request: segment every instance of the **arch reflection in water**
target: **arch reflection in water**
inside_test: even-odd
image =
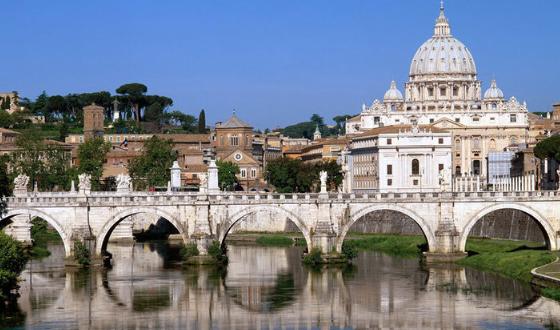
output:
[[[224,273],[212,268],[184,269],[180,267],[162,267],[173,262],[166,261],[165,249],[153,248],[145,244],[136,245],[114,254],[123,256],[112,270],[83,273],[35,267],[48,270],[37,273],[26,271],[19,306],[26,315],[26,325],[55,327],[59,329],[92,328],[148,328],[227,329],[308,328],[319,327],[372,328],[379,327],[410,328],[429,327],[448,328],[468,324],[472,326],[513,325],[541,325],[552,320],[559,323],[560,305],[547,299],[538,297],[528,287],[516,282],[472,270],[446,266],[423,268],[418,259],[403,259],[372,252],[360,253],[353,268],[342,270],[333,268],[314,273],[301,265],[300,248],[278,248],[247,246],[230,246],[230,264]],[[127,259],[127,249],[134,249],[134,258]]]

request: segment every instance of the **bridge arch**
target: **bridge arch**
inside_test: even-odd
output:
[[[130,216],[143,213],[153,214],[166,219],[176,228],[181,236],[185,245],[188,241],[186,233],[186,230],[176,216],[166,211],[156,207],[133,207],[122,210],[111,217],[108,221],[104,223],[100,231],[97,236],[96,245],[96,254],[101,255],[106,248],[109,237],[113,230],[121,221]]]
[[[254,206],[249,206],[233,214],[227,218],[226,222],[218,233],[218,239],[220,244],[223,244],[224,240],[231,229],[246,216],[262,211],[267,211],[278,212],[292,221],[302,233],[305,239],[308,250],[309,252],[311,249],[311,236],[307,225],[294,213],[279,206],[271,205],[258,205]]]
[[[350,221],[343,225],[338,236],[336,246],[337,251],[342,251],[342,245],[348,232],[354,223],[367,214],[377,211],[393,211],[401,213],[409,217],[419,226],[427,240],[429,250],[433,250],[436,246],[436,239],[434,233],[428,223],[420,216],[413,211],[401,206],[390,204],[385,204],[381,205],[372,205],[364,207],[350,214]]]
[[[511,203],[500,203],[498,204],[494,204],[483,209],[478,212],[472,217],[468,221],[463,229],[459,247],[460,251],[465,251],[468,237],[472,229],[481,218],[495,211],[509,209],[517,210],[525,213],[531,216],[540,226],[543,232],[548,248],[553,251],[558,249],[555,232],[549,221],[541,214],[536,210],[523,204]]]
[[[20,209],[14,209],[10,210],[1,218],[0,222],[8,220],[13,217],[20,215],[26,215],[32,218],[40,218],[47,222],[51,226],[55,229],[61,238],[63,242],[66,257],[70,257],[72,253],[72,250],[69,236],[66,232],[61,224],[57,221],[52,216],[45,212],[37,209],[29,208],[24,208]]]

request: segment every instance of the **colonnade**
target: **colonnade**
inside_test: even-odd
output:
[[[504,191],[508,192],[513,191],[535,191],[536,183],[536,178],[534,174],[527,175],[514,177],[500,178],[495,179],[495,182],[493,186],[493,191]]]

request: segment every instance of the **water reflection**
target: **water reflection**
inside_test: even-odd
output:
[[[327,328],[441,328],[464,327],[484,328],[491,327],[540,327],[551,322],[560,323],[560,304],[535,295],[531,288],[518,282],[494,275],[447,265],[426,268],[417,259],[403,259],[372,252],[360,253],[353,267],[325,269],[316,273],[300,265],[301,248],[278,248],[247,246],[229,246],[230,263],[226,270],[207,268],[184,269],[177,263],[179,247],[161,242],[129,245],[110,245],[109,249],[113,255],[113,268],[103,271],[80,272],[64,270],[62,260],[65,254],[61,247],[51,247],[52,254],[49,258],[31,263],[25,273],[19,301],[20,314],[13,312],[12,324],[23,323],[28,327],[48,327],[60,329],[147,328],[228,329]]]

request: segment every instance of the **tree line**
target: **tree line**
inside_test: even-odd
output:
[[[343,179],[341,167],[335,160],[329,160],[316,163],[306,163],[299,159],[294,159],[284,157],[272,160],[267,165],[265,172],[265,178],[269,184],[273,185],[278,192],[283,193],[295,193],[318,192],[320,188],[320,181],[319,174],[322,170],[327,172],[327,188],[331,191],[336,191],[341,184]]]
[[[344,115],[336,116],[332,119],[335,123],[335,127],[330,127],[325,124],[324,118],[317,114],[313,114],[309,121],[302,122],[291,125],[279,130],[284,136],[295,138],[303,138],[312,139],[315,131],[318,127],[322,137],[345,135],[345,121],[353,116],[350,115]]]
[[[44,117],[46,123],[55,124],[67,127],[83,127],[83,107],[94,103],[104,108],[105,112],[105,119],[108,123],[115,121],[114,128],[117,132],[136,133],[146,132],[151,133],[171,132],[202,133],[207,133],[204,109],[200,113],[198,118],[180,111],[170,109],[173,104],[173,99],[166,96],[148,94],[148,87],[140,83],[128,83],[120,86],[115,90],[115,94],[105,91],[86,93],[73,93],[65,95],[49,95],[44,91],[33,101],[27,98],[20,99],[19,106],[25,108],[25,112],[18,111],[13,114],[8,114],[4,105],[5,101],[0,101],[0,126],[7,128],[27,128],[31,126],[30,116],[39,116]],[[114,115],[118,112],[118,118]]]

